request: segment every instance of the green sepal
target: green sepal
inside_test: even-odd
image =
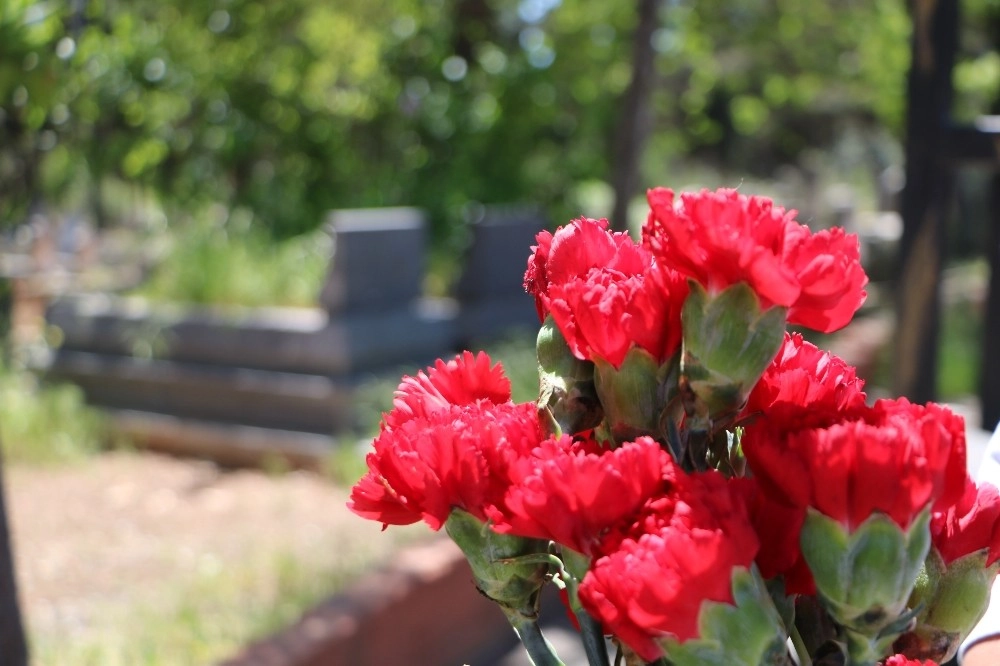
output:
[[[633,347],[627,353],[620,367],[616,368],[603,360],[596,360],[594,377],[596,392],[603,411],[606,427],[617,444],[645,435],[660,439],[661,416],[674,391],[677,377],[670,372],[678,367],[675,358],[661,365],[650,353],[638,347]]]
[[[785,334],[787,308],[777,306],[762,310],[759,299],[749,285],[743,282],[732,285],[713,297],[697,282],[689,281],[691,291],[682,308],[683,336],[681,366],[681,389],[688,415],[709,425],[720,422],[724,424],[742,408],[751,390],[780,348]]]
[[[594,363],[576,358],[570,350],[562,333],[549,314],[540,329],[536,341],[539,378],[539,396],[537,402],[538,408],[548,413],[560,433],[573,434],[598,426],[603,416],[594,383]]]
[[[782,620],[758,571],[754,565],[751,569],[736,567],[732,575],[733,604],[703,601],[698,620],[699,637],[682,643],[672,638],[661,639],[659,643],[665,649],[667,660],[674,666],[761,666],[787,663],[787,636]]]
[[[803,556],[813,575],[821,603],[837,624],[845,628],[847,642],[852,658],[866,664],[871,654],[889,646],[897,635],[906,628],[910,618],[905,617],[906,606],[930,546],[929,510],[922,511],[907,530],[902,530],[890,517],[876,512],[850,533],[839,522],[809,508],[799,541]]]
[[[445,524],[446,531],[467,558],[478,590],[499,605],[509,617],[513,614],[529,620],[537,619],[539,594],[548,577],[550,569],[549,558],[536,558],[530,556],[548,553],[548,541],[496,533],[485,523],[463,510],[457,508],[452,510]]]

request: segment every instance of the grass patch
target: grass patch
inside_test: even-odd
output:
[[[108,421],[100,412],[86,405],[82,391],[77,386],[66,384],[45,384],[29,372],[0,367],[0,435],[6,463],[55,464],[81,460],[103,449],[111,437]]]
[[[200,219],[192,222],[173,232],[170,250],[146,282],[132,293],[154,300],[185,303],[251,306],[315,306],[328,268],[332,244],[331,238],[322,230],[278,242],[248,226],[235,224],[214,224]]]
[[[43,666],[165,666],[216,663],[237,653],[248,642],[265,637],[287,626],[324,599],[346,587],[373,566],[374,547],[355,546],[350,549],[336,549],[336,558],[327,549],[310,556],[289,552],[277,552],[234,563],[207,560],[187,582],[151,582],[150,591],[140,602],[105,608],[83,632],[53,631],[32,636],[33,660]],[[380,535],[381,547],[388,553],[384,541],[391,538],[397,547],[426,536],[426,530],[406,528]]]

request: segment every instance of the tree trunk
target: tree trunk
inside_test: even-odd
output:
[[[652,37],[659,24],[659,11],[662,0],[638,0],[638,18],[633,37],[632,80],[623,98],[613,151],[613,163],[612,184],[614,192],[614,205],[611,217],[612,228],[619,231],[626,231],[628,226],[628,206],[631,199],[640,189],[640,165],[643,148],[650,131],[651,113],[649,102],[655,78],[655,50],[652,44]]]
[[[915,4],[913,13],[912,62],[908,78],[907,101],[906,178],[901,203],[903,230],[899,248],[896,290],[896,335],[893,346],[893,392],[918,403],[935,400],[941,309],[939,291],[944,261],[945,231],[953,174],[945,160],[946,125],[949,121],[952,92],[951,77],[957,45],[959,20],[958,3],[951,0],[933,0]]]
[[[0,365],[4,365],[8,363],[9,359],[9,347],[13,321],[14,281],[8,277],[0,274]]]
[[[7,666],[28,666],[28,650],[19,608],[15,578],[13,556],[4,497],[2,456],[0,456],[0,662]]]

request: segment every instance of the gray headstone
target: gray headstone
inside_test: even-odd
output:
[[[470,228],[471,238],[465,259],[463,272],[456,288],[456,296],[461,302],[476,301],[484,299],[505,299],[523,296],[530,305],[531,299],[524,294],[523,278],[529,256],[537,233],[546,227],[546,219],[537,209],[526,207],[488,207],[481,209],[479,216],[473,220]]]
[[[320,296],[320,305],[330,313],[380,310],[409,304],[421,295],[425,264],[425,217],[423,212],[414,208],[377,208],[332,211],[327,219],[334,235],[334,248],[331,266]]]
[[[537,233],[546,227],[546,219],[536,208],[483,208],[470,227],[471,240],[466,253],[463,272],[456,287],[456,296],[460,304],[460,313],[457,329],[460,343],[464,344],[490,338],[500,337],[516,329],[530,329],[539,325],[533,298],[524,291],[523,280],[528,258]]]

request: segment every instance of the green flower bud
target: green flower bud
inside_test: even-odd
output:
[[[991,586],[1000,568],[1000,561],[986,568],[987,548],[961,557],[946,565],[936,549],[931,549],[909,601],[909,607],[918,611],[916,628],[900,637],[893,647],[896,651],[916,659],[929,659],[941,664],[954,657],[961,643],[985,613],[990,599]]]
[[[746,283],[736,283],[711,298],[700,284],[690,281],[691,290],[682,310],[683,335],[680,383],[687,413],[710,430],[713,423],[724,423],[738,413],[745,403],[749,393],[780,348],[784,337],[787,308],[773,307],[763,311],[756,295]]]

